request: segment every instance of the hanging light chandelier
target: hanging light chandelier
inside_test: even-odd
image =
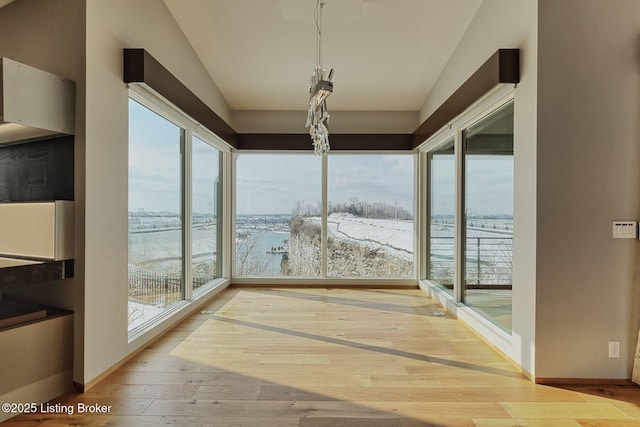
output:
[[[308,115],[306,125],[309,129],[309,131],[314,147],[314,152],[316,155],[327,154],[330,148],[329,141],[329,132],[327,126],[327,122],[330,116],[327,110],[326,99],[333,91],[333,69],[331,69],[325,80],[325,71],[321,65],[322,35],[322,10],[325,4],[319,0],[317,2],[314,16],[317,30],[317,64],[311,77],[311,82],[309,90],[309,98]]]

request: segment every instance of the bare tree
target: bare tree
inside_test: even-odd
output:
[[[236,264],[235,269],[237,275],[241,276],[260,275],[264,275],[268,268],[269,260],[265,251],[261,249],[264,245],[266,237],[264,232],[260,231],[255,233],[247,233],[238,238],[236,245]]]

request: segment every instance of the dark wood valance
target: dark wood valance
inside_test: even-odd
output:
[[[237,147],[238,134],[219,116],[212,110],[152,56],[145,49],[124,49],[124,82],[129,84],[144,83],[164,97],[179,108],[185,113],[204,126],[233,147]]]
[[[331,134],[330,139],[331,151],[362,150],[411,150],[411,134]],[[313,151],[313,146],[309,134],[239,134],[238,149],[257,150],[304,150]]]
[[[332,150],[413,150],[499,83],[509,83],[514,84],[520,82],[519,49],[499,49],[430,116],[411,134],[332,134],[330,138]],[[265,150],[313,150],[309,135],[305,134],[239,134],[203,102],[144,49],[124,49],[124,81],[129,84],[144,83],[170,101],[187,114],[224,140],[231,146],[238,149]]]
[[[453,119],[462,113],[470,106],[498,84],[505,83],[515,84],[520,82],[519,49],[499,49],[474,73],[436,110],[415,130],[412,136],[412,148],[416,148]]]

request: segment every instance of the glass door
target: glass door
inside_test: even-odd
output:
[[[514,114],[512,101],[462,131],[464,183],[463,261],[462,302],[475,309],[504,329],[511,330],[512,305],[512,254],[513,232],[513,194],[514,172],[513,143],[513,122]]]
[[[429,232],[428,239],[428,258],[427,279],[434,283],[439,285],[448,293],[453,295],[455,272],[455,196],[456,173],[454,139],[452,138],[440,147],[430,152],[428,158],[428,169],[429,173],[428,192],[429,196],[428,203],[428,228]]]

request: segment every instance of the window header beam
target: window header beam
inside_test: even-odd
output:
[[[227,123],[202,101],[152,56],[144,49],[124,49],[124,82],[130,84],[145,84],[172,103],[189,116],[201,124],[220,138],[233,147],[237,147],[238,134]]]
[[[242,150],[312,150],[311,144],[307,134],[239,134],[143,48],[124,49],[124,82],[130,84],[145,84],[168,100],[234,148]],[[520,83],[519,49],[499,49],[429,117],[411,134],[331,134],[331,150],[413,150],[498,84],[505,83]]]
[[[459,115],[498,84],[516,84],[520,82],[519,49],[499,49],[475,72],[439,107],[415,130],[412,136],[412,149],[417,147]]]
[[[330,139],[331,151],[342,151],[346,150],[363,151],[361,150],[374,151],[380,150],[387,151],[411,151],[411,134],[331,134]],[[274,150],[313,151],[313,147],[308,134],[240,134],[237,148],[240,150]]]

